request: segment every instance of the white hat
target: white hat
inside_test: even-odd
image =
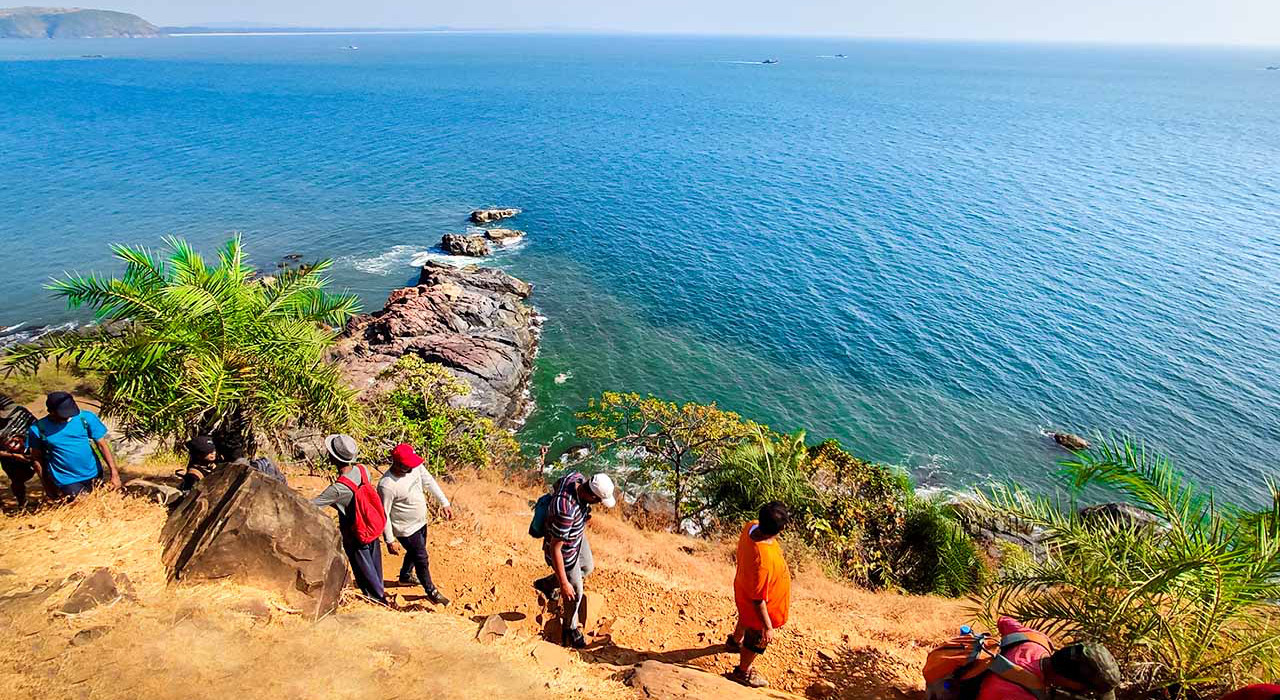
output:
[[[594,494],[601,499],[602,504],[606,507],[611,508],[617,504],[614,495],[614,484],[611,478],[607,474],[599,473],[592,476],[588,482],[590,490]]]

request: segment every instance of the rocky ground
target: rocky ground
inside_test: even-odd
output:
[[[529,583],[545,572],[539,545],[526,534],[530,503],[539,491],[474,475],[444,485],[458,512],[455,520],[430,525],[431,568],[439,586],[455,600],[450,608],[437,610],[423,601],[421,588],[394,585],[400,559],[387,555],[383,569],[403,611],[377,609],[347,594],[337,613],[315,624],[275,595],[225,582],[166,586],[158,539],[166,511],[147,501],[105,493],[72,507],[0,518],[0,680],[0,697],[215,697],[390,697],[400,696],[525,698],[558,697],[593,698],[637,697],[627,683],[647,682],[646,697],[736,697],[739,689],[719,682],[735,661],[720,645],[733,626],[732,544],[639,530],[607,512],[594,520],[590,533],[599,568],[587,585],[601,605],[595,643],[583,653],[567,652],[540,639],[547,616]],[[961,602],[870,593],[833,583],[797,552],[793,621],[759,663],[779,691],[853,699],[915,697],[925,651],[969,618]],[[127,576],[134,593],[75,614],[58,612],[79,584],[75,577],[103,567]],[[689,666],[711,674],[658,668],[642,678],[634,675],[635,664],[646,660]],[[327,485],[324,478],[293,474],[291,484],[308,497]],[[477,641],[483,622],[495,614],[504,617],[505,633]],[[161,481],[172,466],[152,466],[146,475]],[[783,697],[744,690],[742,697]]]

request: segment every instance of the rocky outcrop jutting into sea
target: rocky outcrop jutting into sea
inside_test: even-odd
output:
[[[352,382],[362,392],[381,390],[378,375],[405,354],[415,354],[430,362],[438,363],[471,386],[471,394],[459,398],[457,403],[493,419],[500,427],[515,428],[523,417],[528,403],[527,390],[533,369],[538,339],[538,321],[535,312],[525,301],[533,291],[530,285],[499,270],[475,266],[462,268],[431,262],[423,266],[418,285],[393,291],[383,310],[351,319],[336,351]]]

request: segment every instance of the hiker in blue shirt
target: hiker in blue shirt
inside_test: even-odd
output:
[[[28,431],[27,444],[38,473],[57,490],[57,495],[65,499],[72,499],[93,490],[96,483],[103,475],[103,465],[99,462],[98,453],[109,470],[111,487],[120,488],[121,480],[106,436],[108,431],[96,414],[80,410],[71,394],[64,392],[53,392],[46,399],[47,416],[35,422]]]

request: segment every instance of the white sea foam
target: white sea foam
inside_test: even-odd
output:
[[[79,328],[80,324],[73,322],[68,322],[52,326],[40,326],[28,327],[27,322],[21,322],[12,326],[6,327],[0,327],[0,349],[35,341],[51,333],[71,331]]]
[[[460,267],[475,263],[477,259],[463,256],[452,256],[437,250],[425,250],[418,246],[398,245],[380,254],[365,258],[350,256],[343,258],[342,262],[357,270],[370,274],[389,275],[401,272],[410,267],[420,267],[430,261],[440,262]]]

